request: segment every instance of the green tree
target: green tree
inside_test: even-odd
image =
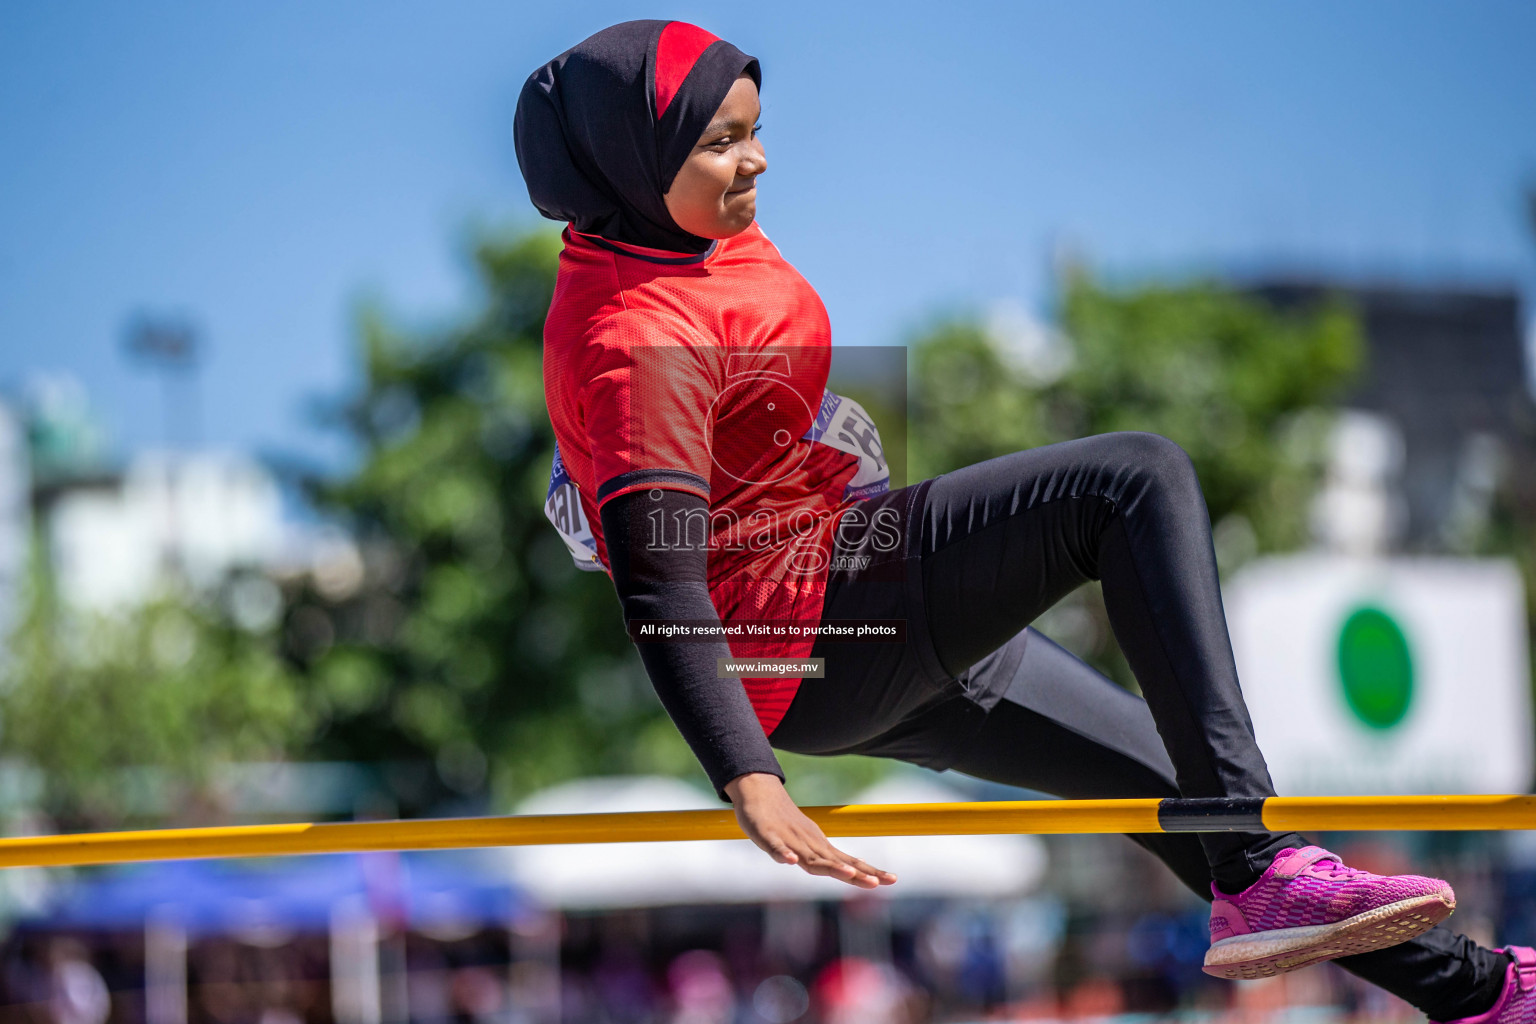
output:
[[[915,372],[910,441],[915,480],[1025,448],[1111,431],[1142,430],[1165,435],[1187,449],[1202,481],[1224,572],[1256,552],[1292,549],[1305,541],[1307,507],[1320,477],[1331,407],[1358,366],[1364,349],[1356,317],[1341,303],[1287,315],[1234,288],[1210,282],[1111,290],[1079,270],[1068,275],[1059,302],[1061,332],[1047,374],[1010,355],[1009,346],[977,319],[955,318],[938,324],[912,343]],[[1110,636],[1096,588],[1089,587],[1062,606],[1040,626],[1128,685],[1132,680]]]
[[[209,788],[215,766],[233,761],[277,759],[310,736],[316,720],[301,696],[300,682],[279,654],[271,634],[239,628],[216,604],[168,592],[140,606],[109,613],[72,609],[59,600],[46,567],[38,557],[28,579],[19,617],[0,660],[0,755],[32,771],[41,784],[36,803],[64,829],[103,828],[168,813],[179,820],[197,819],[201,810],[217,813],[217,796]]]

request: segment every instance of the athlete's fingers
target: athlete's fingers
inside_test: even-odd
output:
[[[794,836],[782,834],[778,829],[767,830],[758,828],[753,822],[743,822],[745,832],[750,841],[780,863],[792,864],[797,862],[798,858]]]
[[[862,860],[828,844],[828,849],[837,857],[861,875],[874,880],[878,884],[892,884],[897,880],[894,873],[875,867]]]
[[[852,863],[854,859],[836,847],[822,835],[813,843],[813,847],[819,855],[830,860],[853,867]]]
[[[836,852],[823,840],[816,842],[811,836],[801,833],[785,839],[785,843],[797,857],[799,866],[810,874],[835,876],[853,882],[860,872],[844,859],[836,856]]]
[[[819,862],[829,866],[832,872],[852,884],[871,889],[881,884],[880,879],[874,871],[867,870],[867,865],[860,867],[856,860],[823,840],[816,854]]]
[[[838,869],[840,873],[846,875],[845,880],[863,887],[877,887],[880,883],[880,879],[873,873],[861,868],[850,858],[838,861]],[[847,855],[839,855],[845,858]]]
[[[880,880],[884,884],[895,883],[896,875],[892,872],[877,868],[858,858],[851,858],[851,863],[861,871]]]
[[[818,854],[802,859],[801,867],[809,873],[817,875],[836,877],[856,884],[857,871],[849,865]]]
[[[849,864],[831,864],[825,873],[857,887],[864,888],[875,888],[879,886],[878,878],[860,873]]]
[[[895,882],[894,875],[874,869],[832,845],[818,825],[806,817],[798,830],[806,854],[822,866],[822,870],[815,873],[835,875],[850,883],[868,887]],[[802,866],[807,866],[803,859]]]
[[[777,862],[792,865],[798,863],[800,859],[798,854],[789,844],[778,838],[766,839],[761,845]]]

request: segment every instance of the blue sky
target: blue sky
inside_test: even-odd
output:
[[[1519,284],[1536,295],[1536,245],[1520,220],[1519,186],[1536,174],[1536,3],[948,3],[485,3],[11,4],[0,6],[0,389],[14,389],[35,372],[68,372],[81,379],[120,452],[156,443],[162,434],[157,383],[123,356],[123,329],[135,311],[179,312],[197,323],[208,347],[199,382],[206,443],[336,463],[345,453],[305,412],[311,398],[343,393],[357,381],[353,312],[369,296],[415,324],[446,320],[474,302],[461,244],[474,223],[535,224],[515,162],[510,127],[518,87],[535,66],[605,25],[639,16],[699,22],[763,60],[764,142],[770,159],[758,206],[762,226],[826,300],[839,344],[898,342],[935,312],[1011,299],[1044,308],[1050,252],[1067,246],[1117,278],[1289,269],[1370,278]]]

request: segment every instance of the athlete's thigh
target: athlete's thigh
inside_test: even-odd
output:
[[[944,474],[931,482],[919,514],[919,552],[924,595],[935,650],[946,672],[957,674],[1003,644],[1068,593],[1098,575],[1098,537],[1115,512],[1108,497],[1135,454],[1117,435],[1102,435],[1011,453]]]
[[[1014,649],[1022,649],[1001,697],[952,765],[955,770],[980,778],[1075,799],[1179,796],[1173,768],[1146,704],[1037,631],[1028,628],[1015,635],[1002,650],[977,664],[982,671],[1007,660],[999,655]],[[986,679],[977,679],[977,687],[992,688]]]
[[[917,578],[915,531],[907,529],[912,510],[920,505],[927,481],[860,502],[840,523],[821,616],[820,626],[877,621],[896,624],[903,631],[896,639],[844,639],[824,634],[815,641],[809,656],[823,660],[824,677],[802,679],[791,705],[769,738],[778,749],[814,754],[844,753],[885,733],[958,688],[954,680],[944,675],[933,653]]]

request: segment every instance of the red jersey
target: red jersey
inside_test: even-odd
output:
[[[831,347],[829,320],[819,296],[755,225],[696,256],[649,249],[565,229],[556,287],[544,332],[544,390],[557,444],[545,510],[582,569],[609,571],[599,509],[614,496],[649,487],[694,493],[709,503],[708,589],[723,625],[761,619],[782,627],[820,622],[837,519],[860,500],[889,489],[889,475],[875,427],[858,403],[826,390]],[[771,733],[788,708],[801,680],[773,677],[741,680],[765,733]],[[727,635],[735,657],[807,657],[815,639],[779,633],[771,636]]]

